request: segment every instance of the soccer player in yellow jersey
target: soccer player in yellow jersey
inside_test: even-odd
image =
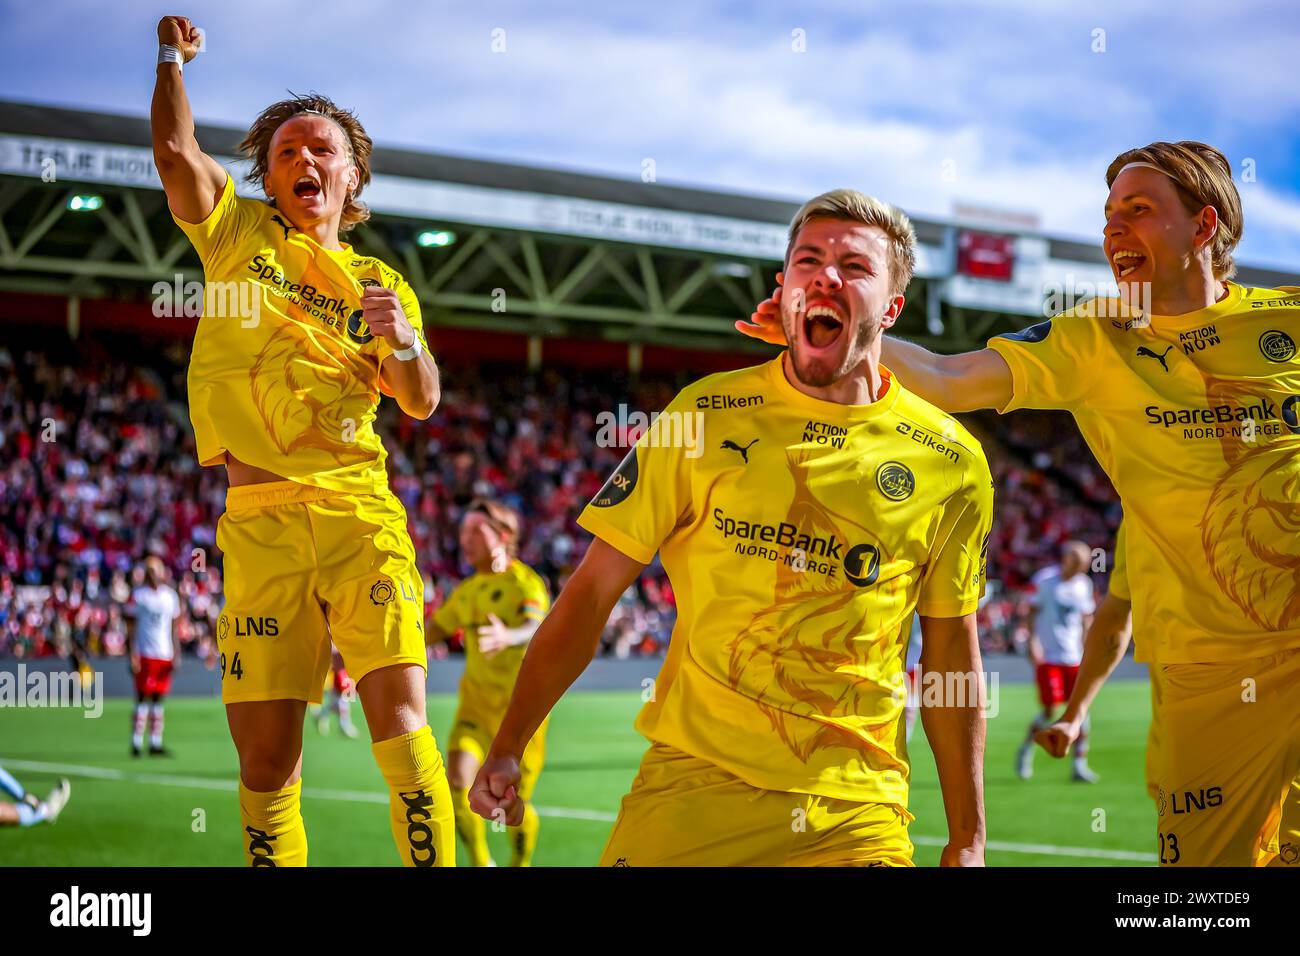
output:
[[[915,391],[946,410],[1045,408],[1069,410],[1123,500],[1137,657],[1151,665],[1154,713],[1161,740],[1153,768],[1160,792],[1159,854],[1162,865],[1300,865],[1300,458],[1300,288],[1248,288],[1231,281],[1244,219],[1229,162],[1221,152],[1201,142],[1159,142],[1121,153],[1108,167],[1103,248],[1119,288],[1119,299],[1097,298],[1023,331],[994,337],[984,351],[939,356],[913,344],[887,340],[884,356]],[[743,330],[777,339],[776,304],[769,301]]]
[[[459,702],[448,744],[448,770],[457,829],[474,866],[491,866],[484,821],[469,808],[468,791],[505,713],[528,643],[549,609],[550,599],[544,579],[516,557],[519,538],[519,518],[512,509],[495,500],[477,499],[469,505],[462,519],[459,536],[462,558],[475,569],[434,613],[428,631],[428,641],[445,640],[458,630],[465,630],[466,664],[459,691]],[[520,825],[510,827],[511,866],[530,866],[541,823],[530,798],[544,760],[546,724],[544,720],[523,753],[520,763],[519,796],[526,803]]]
[[[470,796],[473,809],[487,817],[504,808],[509,822],[520,817],[521,754],[559,697],[590,661],[613,604],[658,552],[677,596],[678,618],[667,657],[636,726],[651,742],[601,858],[602,865],[910,865],[904,660],[912,612],[922,615],[924,671],[948,677],[952,698],[922,712],[939,771],[949,830],[944,865],[983,865],[985,837],[982,799],[983,685],[974,614],[981,592],[993,494],[987,462],[978,443],[956,422],[906,390],[879,360],[881,333],[897,320],[915,264],[915,233],[903,213],[860,193],[839,189],[805,203],[791,225],[786,269],[804,304],[782,314],[794,345],[765,365],[705,377],[679,393],[580,516],[579,523],[596,537],[534,638],[507,711]]]
[[[406,414],[427,419],[439,399],[438,371],[423,341],[418,303],[410,286],[391,267],[340,242],[340,233],[368,217],[357,197],[368,181],[371,142],[354,116],[317,95],[274,103],[258,117],[241,146],[253,162],[251,179],[265,191],[267,202],[237,197],[231,176],[198,146],[181,70],[196,54],[197,31],[186,18],[164,17],[158,25],[160,52],[151,116],[155,160],[174,219],[198,251],[205,272],[205,308],[195,337],[188,376],[191,416],[201,465],[226,467],[230,484],[216,539],[225,556],[226,604],[217,624],[223,700],[240,764],[239,798],[247,863],[259,866],[306,865],[307,842],[300,810],[302,729],[306,704],[319,702],[334,640],[355,679],[380,768],[389,786],[391,826],[401,861],[410,866],[454,865],[454,826],[445,772],[426,718],[422,587],[402,505],[388,490],[383,446],[373,426],[380,393],[392,395]]]

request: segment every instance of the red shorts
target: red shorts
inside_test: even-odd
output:
[[[1045,663],[1039,665],[1036,670],[1036,679],[1042,705],[1048,707],[1067,702],[1073,690],[1079,670],[1079,665],[1070,665]]]
[[[173,665],[172,660],[141,658],[139,671],[135,676],[135,687],[138,695],[166,695],[170,690]]]

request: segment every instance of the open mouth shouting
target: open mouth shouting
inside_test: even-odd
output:
[[[818,351],[823,351],[833,346],[843,334],[846,324],[846,318],[839,306],[829,300],[819,299],[812,302],[802,318],[801,333],[806,344]]]
[[[1146,263],[1148,257],[1135,251],[1126,249],[1119,249],[1112,252],[1111,259],[1116,277],[1120,279],[1124,279],[1134,273]]]
[[[293,187],[293,191],[296,196],[301,199],[310,200],[317,198],[321,193],[320,183],[316,179],[309,175],[302,175],[295,183]]]

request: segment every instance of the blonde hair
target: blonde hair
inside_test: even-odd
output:
[[[902,294],[910,282],[916,267],[916,235],[909,218],[902,211],[891,205],[855,190],[843,188],[824,193],[804,203],[795,215],[790,225],[786,255],[787,261],[797,233],[813,219],[826,218],[853,221],[880,228],[889,239],[887,259],[890,271],[890,292],[895,295]]]
[[[277,102],[266,108],[255,120],[238,148],[253,162],[247,178],[250,182],[262,187],[269,168],[269,151],[274,134],[282,124],[292,117],[305,113],[320,114],[334,122],[343,132],[349,160],[358,170],[358,184],[345,201],[339,226],[341,233],[370,218],[370,210],[356,199],[371,180],[370,161],[373,143],[354,114],[338,106],[327,97],[316,93],[307,93]],[[268,203],[274,207],[275,202],[272,198]]]
[[[1144,147],[1127,150],[1115,158],[1107,169],[1106,180],[1108,187],[1112,185],[1123,167],[1133,162],[1148,163],[1172,179],[1182,205],[1189,214],[1196,215],[1206,205],[1213,206],[1218,214],[1218,228],[1210,243],[1212,267],[1216,279],[1224,280],[1232,278],[1237,273],[1232,252],[1240,241],[1244,225],[1240,196],[1233,180],[1231,166],[1226,156],[1216,148],[1197,141],[1156,142]]]
[[[510,507],[494,499],[486,498],[476,498],[466,507],[465,516],[475,512],[483,514],[492,526],[502,537],[507,551],[512,558],[517,555],[520,533],[520,520],[518,514]]]

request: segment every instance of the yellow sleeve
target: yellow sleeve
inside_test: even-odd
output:
[[[975,611],[985,589],[987,554],[993,509],[993,486],[987,464],[981,457],[964,486],[948,503],[941,521],[930,561],[922,578],[916,612],[925,617],[960,617]]]
[[[549,610],[550,606],[550,600],[545,581],[538,573],[534,572],[524,578],[521,582],[521,588],[522,592],[520,610],[521,617],[528,621],[541,621]]]
[[[1118,599],[1131,602],[1132,598],[1126,569],[1124,524],[1122,522],[1117,532],[1114,554],[1109,582],[1108,593]]]
[[[222,194],[217,204],[207,218],[198,223],[189,223],[172,214],[173,219],[195,248],[206,271],[214,271],[214,256],[235,251],[239,241],[255,228],[259,220],[259,211],[253,207],[259,204],[254,200],[242,199],[236,194],[232,177],[228,173]]]
[[[1094,365],[1088,326],[1096,320],[1077,315],[1062,315],[1019,331],[993,337],[986,344],[1005,360],[1010,369],[1013,381],[1012,396],[1009,402],[997,411],[1004,413],[1018,408],[1071,409],[1084,400],[1092,380],[1089,371]]]
[[[683,447],[662,447],[650,440],[658,433],[652,428],[645,433],[578,518],[579,525],[637,562],[648,565],[663,542],[675,528],[687,521],[690,513],[690,469]],[[694,415],[692,403],[682,392],[675,397],[663,414]]]
[[[466,582],[461,582],[433,614],[431,619],[433,624],[444,633],[449,635],[469,624],[468,604]]]
[[[518,627],[528,622],[543,620],[549,607],[549,598],[544,580],[530,568],[524,566],[524,570],[514,576],[510,582],[511,592],[509,596],[512,607],[511,613],[502,616],[503,623],[508,627]]]

